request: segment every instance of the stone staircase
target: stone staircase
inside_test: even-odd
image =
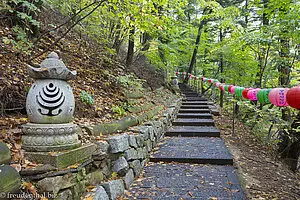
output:
[[[164,140],[159,146],[156,151],[152,152],[149,163],[144,169],[143,177],[133,183],[131,188],[126,192],[125,197],[129,199],[185,199],[234,199],[241,200],[246,199],[234,168],[232,156],[228,149],[224,144],[219,131],[215,127],[211,112],[209,108],[208,101],[186,86],[182,85],[180,87],[181,91],[186,97],[183,102],[178,114],[171,127],[166,131]]]

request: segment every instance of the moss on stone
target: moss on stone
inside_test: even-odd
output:
[[[16,192],[19,190],[21,183],[21,178],[18,172],[12,167],[8,165],[1,165],[0,168],[0,191],[6,193],[11,192]]]
[[[10,162],[11,158],[11,153],[9,149],[5,143],[1,142],[0,143],[0,164],[8,164]]]

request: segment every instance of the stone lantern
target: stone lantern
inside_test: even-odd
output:
[[[178,80],[177,76],[172,76],[171,79],[171,81],[170,81],[172,89],[177,93],[179,93],[180,89],[179,91]]]
[[[75,102],[71,86],[66,82],[69,80],[74,79],[76,75],[76,71],[70,71],[60,59],[56,53],[52,51],[41,64],[39,68],[28,66],[28,70],[30,77],[34,78],[35,82],[30,89],[27,97],[26,106],[29,122],[22,127],[22,148],[26,151],[25,155],[29,159],[41,163],[46,163],[49,161],[52,165],[51,158],[48,158],[49,152],[58,152],[64,150],[74,149],[80,146],[77,133],[77,125],[72,123],[72,119],[75,107]],[[75,159],[69,163],[76,162],[81,158],[73,158]]]
[[[174,86],[178,85],[178,80],[177,76],[172,76],[171,79],[171,85]]]

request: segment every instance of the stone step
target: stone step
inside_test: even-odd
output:
[[[208,165],[191,164],[183,163],[172,164],[156,163],[151,162],[145,167],[143,176],[141,179],[134,181],[132,187],[123,195],[124,199],[146,199],[161,200],[196,199],[200,200],[213,199],[218,199],[227,200],[232,199],[241,200],[245,200],[246,198],[240,185],[238,177],[235,170],[232,166]]]
[[[210,113],[210,109],[179,109],[179,113]]]
[[[203,126],[199,127],[195,126],[173,126],[167,130],[165,134],[165,136],[171,136],[192,137],[220,137],[220,131],[213,126]]]
[[[182,104],[181,109],[205,109],[203,108],[209,109],[209,105],[183,105]]]
[[[190,90],[192,91],[182,91],[182,93],[186,95],[189,94],[197,94],[198,96],[198,93],[194,91]]]
[[[212,119],[212,114],[206,113],[179,113],[177,116],[177,118],[190,118],[205,119]]]
[[[205,100],[206,101],[186,101],[182,102],[182,105],[208,105],[209,103],[209,102]]]
[[[198,94],[186,94],[185,96],[186,98],[193,97],[199,97]]]
[[[207,99],[202,97],[186,97],[186,98],[182,100],[184,101],[207,101]]]
[[[214,125],[214,120],[212,119],[203,119],[187,118],[178,118],[180,119],[175,119],[172,123],[173,126],[214,126],[215,124]]]
[[[213,137],[166,137],[163,143],[160,144],[158,150],[151,153],[150,158],[150,162],[173,162],[188,163],[209,164],[228,165],[232,165],[233,161],[232,156],[221,138]]]

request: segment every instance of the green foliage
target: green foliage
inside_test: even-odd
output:
[[[120,118],[126,115],[126,111],[125,110],[122,106],[114,105],[112,106],[112,110],[115,114],[114,113],[114,117],[119,118]]]
[[[93,105],[94,103],[94,98],[93,100],[92,95],[85,91],[81,91],[80,95],[80,99],[82,102],[87,104],[88,105]]]
[[[118,76],[117,78],[118,82],[124,87],[128,89],[132,89],[142,91],[143,89],[142,85],[144,82],[144,80],[140,79],[136,79],[133,75],[127,74],[128,75]]]
[[[37,5],[42,5],[43,1],[41,0],[27,1],[29,0],[10,0],[8,5],[8,1],[6,2],[9,12],[13,13],[18,18],[16,19],[23,22],[25,28],[30,31],[31,30],[29,26],[31,25],[39,27],[40,26],[40,22],[33,18],[34,14],[36,17],[40,11],[40,10]]]
[[[33,43],[29,40],[27,35],[25,31],[20,26],[16,26],[13,28],[14,38],[3,37],[2,42],[7,45],[12,45],[13,49],[18,52],[21,52],[26,54],[30,54],[30,52],[29,50],[33,47]]]

